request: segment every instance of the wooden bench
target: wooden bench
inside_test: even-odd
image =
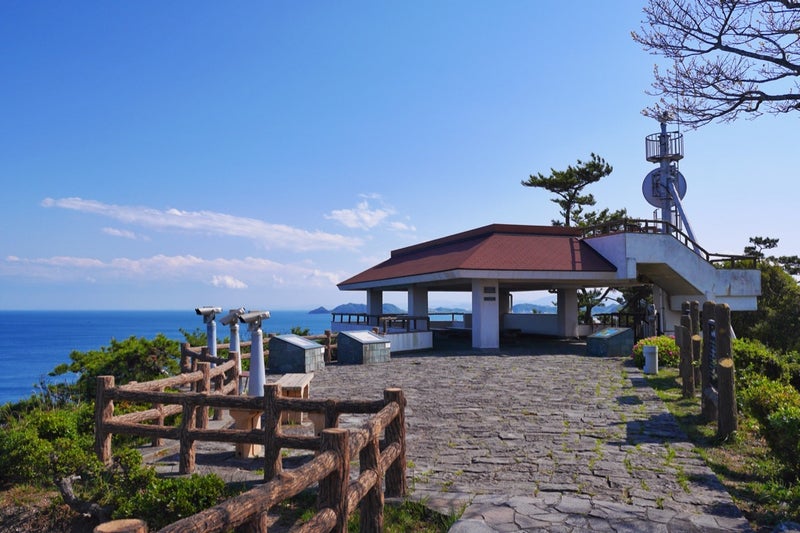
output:
[[[275,383],[281,386],[282,396],[289,398],[299,398],[308,399],[310,395],[310,383],[314,376],[314,373],[293,373],[284,375]],[[281,423],[286,424],[301,424],[306,418],[305,413],[291,411],[283,412]]]

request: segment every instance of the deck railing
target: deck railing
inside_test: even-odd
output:
[[[583,232],[583,238],[597,237],[611,234],[624,233],[664,234],[672,236],[682,244],[699,255],[703,259],[710,263],[727,263],[732,269],[740,265],[755,269],[757,260],[754,256],[710,253],[677,226],[667,221],[648,219],[629,219],[625,218],[611,221],[601,224],[585,228]]]
[[[337,324],[346,325],[348,329],[352,329],[353,325],[367,329],[372,329],[377,328],[379,332],[386,333],[397,332],[430,331],[430,319],[428,315],[388,314],[343,313],[332,313],[332,323]]]

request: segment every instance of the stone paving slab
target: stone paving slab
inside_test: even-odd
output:
[[[639,371],[624,358],[584,357],[584,344],[545,343],[485,352],[438,352],[434,355],[393,356],[390,362],[371,365],[330,366],[316,374],[311,386],[311,398],[380,398],[385,387],[402,387],[407,398],[408,475],[413,497],[443,511],[465,510],[452,532],[509,531],[750,531],[750,527],[712,471],[707,467]],[[359,425],[363,418],[342,416],[342,427]]]

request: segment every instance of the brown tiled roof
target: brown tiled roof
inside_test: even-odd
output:
[[[581,231],[571,228],[543,226],[505,225],[495,224],[393,251],[389,259],[339,284],[339,286],[457,270],[537,271],[560,272],[615,272],[615,267],[581,239]]]

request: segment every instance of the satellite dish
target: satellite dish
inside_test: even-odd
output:
[[[642,189],[643,194],[648,203],[654,207],[661,208],[664,204],[664,200],[671,197],[666,185],[661,183],[661,169],[657,168],[647,174],[643,182]],[[683,199],[686,193],[687,187],[686,181],[683,175],[676,169],[672,169],[673,180],[680,199]]]

